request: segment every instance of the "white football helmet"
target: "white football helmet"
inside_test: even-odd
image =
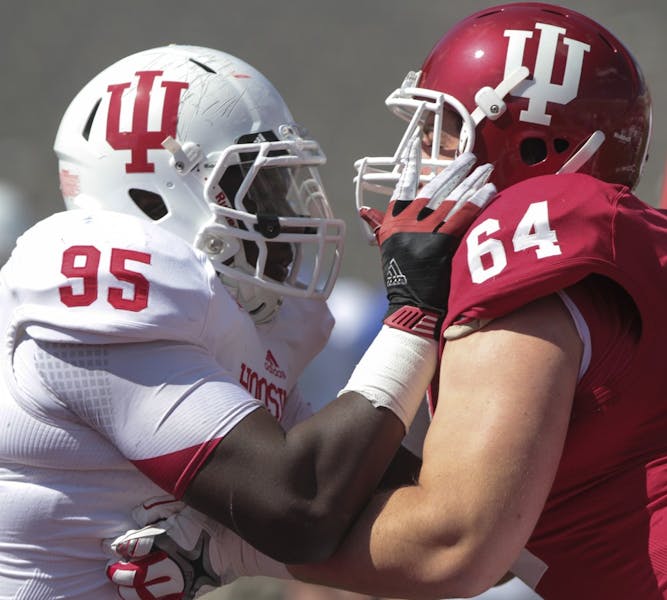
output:
[[[317,169],[326,159],[319,145],[296,123],[278,91],[264,76],[247,63],[227,53],[202,47],[173,45],[138,52],[111,65],[88,83],[71,102],[60,124],[54,148],[58,158],[61,189],[67,208],[105,209],[151,219],[206,253],[229,290],[258,323],[269,321],[277,311],[284,295],[327,298],[339,271],[345,231],[344,221],[333,218]]]

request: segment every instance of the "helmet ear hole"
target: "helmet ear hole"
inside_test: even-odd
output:
[[[147,216],[152,220],[156,221],[167,215],[168,211],[167,207],[161,196],[159,194],[146,190],[133,188],[128,191],[129,195],[137,207]]]
[[[570,145],[568,141],[564,139],[560,138],[558,138],[553,141],[554,146],[554,150],[559,154],[564,152],[568,149]]]
[[[101,102],[101,98],[98,99],[90,113],[83,130],[82,133],[83,138],[87,141],[89,140],[90,134],[94,120]]]
[[[533,165],[543,161],[547,158],[547,149],[544,140],[537,138],[525,138],[520,145],[520,154],[524,163],[528,165]]]

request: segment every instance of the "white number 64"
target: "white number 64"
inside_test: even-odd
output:
[[[471,230],[467,238],[468,264],[473,282],[479,284],[500,273],[507,266],[507,256],[502,241],[488,236],[500,230],[500,222],[496,219],[487,219]],[[562,254],[558,242],[556,232],[550,227],[547,200],[530,204],[518,225],[512,238],[513,246],[515,252],[534,247],[538,259]],[[483,234],[487,239],[479,241]],[[488,257],[485,261],[481,260],[484,255]]]

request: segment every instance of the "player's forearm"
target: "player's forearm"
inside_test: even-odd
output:
[[[399,446],[404,434],[404,425],[390,410],[373,407],[365,398],[355,394],[348,394],[285,434],[266,411],[259,410],[242,420],[219,445],[187,489],[184,498],[187,503],[232,530],[261,551],[282,562],[305,562],[325,559],[333,553],[351,523],[370,497]]]
[[[283,538],[288,547],[278,556],[286,562],[301,562],[305,547],[310,547],[308,561],[320,560],[331,556],[377,487],[398,449],[404,434],[403,424],[390,410],[372,407],[365,398],[351,393],[326,407],[303,428],[298,426],[287,434],[287,444],[295,447],[295,457],[292,461],[293,480],[286,482],[284,489],[292,489],[290,510],[275,526],[285,534]],[[301,549],[295,549],[294,538],[300,531]]]
[[[334,556],[325,562],[303,565],[289,565],[288,570],[296,579],[376,596],[396,598],[427,599],[464,596],[480,592],[494,582],[471,581],[470,555],[468,541],[464,532],[433,522],[433,513],[422,508],[427,504],[422,488],[411,486],[391,493],[375,496],[355,524]],[[440,533],[434,534],[440,527]]]
[[[331,555],[380,482],[412,421],[435,371],[437,342],[385,327],[368,349],[338,398],[312,417],[288,432],[286,441],[296,449],[291,464],[296,465],[302,488],[316,490],[316,494],[306,497],[308,507],[318,515],[321,526],[317,532],[313,529],[313,543],[320,548],[319,560]],[[293,530],[303,529],[303,520],[295,519]],[[312,554],[308,561],[319,559]],[[288,562],[303,562],[294,559]]]
[[[390,519],[394,510],[391,506],[399,498],[386,495],[377,495],[371,502],[335,556],[325,562],[294,565],[286,565],[268,557],[230,530],[210,539],[211,562],[216,573],[233,574],[232,579],[244,576],[267,576],[285,579],[295,578],[307,582],[374,595],[389,597],[432,598],[442,598],[443,581],[438,581],[437,591],[431,591],[425,573],[424,565],[430,561],[430,552],[424,545],[420,535],[414,528],[416,519],[403,520],[401,524],[385,521],[385,517]],[[407,491],[405,500],[414,500],[414,488]]]
[[[425,340],[401,331],[384,328],[360,361],[344,392],[316,414],[284,432],[265,411],[258,410],[243,419],[223,440],[189,486],[184,498],[186,502],[234,531],[259,550],[280,561],[294,563],[324,560],[333,554],[348,529],[374,491],[396,452],[417,410],[435,370],[437,345],[435,340]]]

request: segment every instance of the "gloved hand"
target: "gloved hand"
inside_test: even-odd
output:
[[[199,597],[215,588],[235,580],[238,576],[229,569],[224,570],[220,549],[220,540],[226,531],[224,527],[177,501],[166,498],[162,501],[141,505],[132,512],[138,523],[157,521],[138,530],[131,530],[109,542],[109,548],[116,558],[107,564],[106,574],[116,587],[119,596],[125,600],[190,600]],[[216,537],[216,543],[211,543],[211,537]]]
[[[359,214],[373,230],[381,252],[383,271],[389,305],[384,321],[389,326],[428,338],[438,338],[440,326],[446,313],[449,293],[451,262],[462,236],[480,211],[496,194],[495,186],[487,182],[493,168],[490,164],[480,166],[470,173],[477,158],[471,153],[465,153],[458,157],[419,191],[418,186],[421,167],[421,139],[417,136],[411,142],[407,155],[403,160],[403,169],[385,214],[374,209],[362,208]]]

